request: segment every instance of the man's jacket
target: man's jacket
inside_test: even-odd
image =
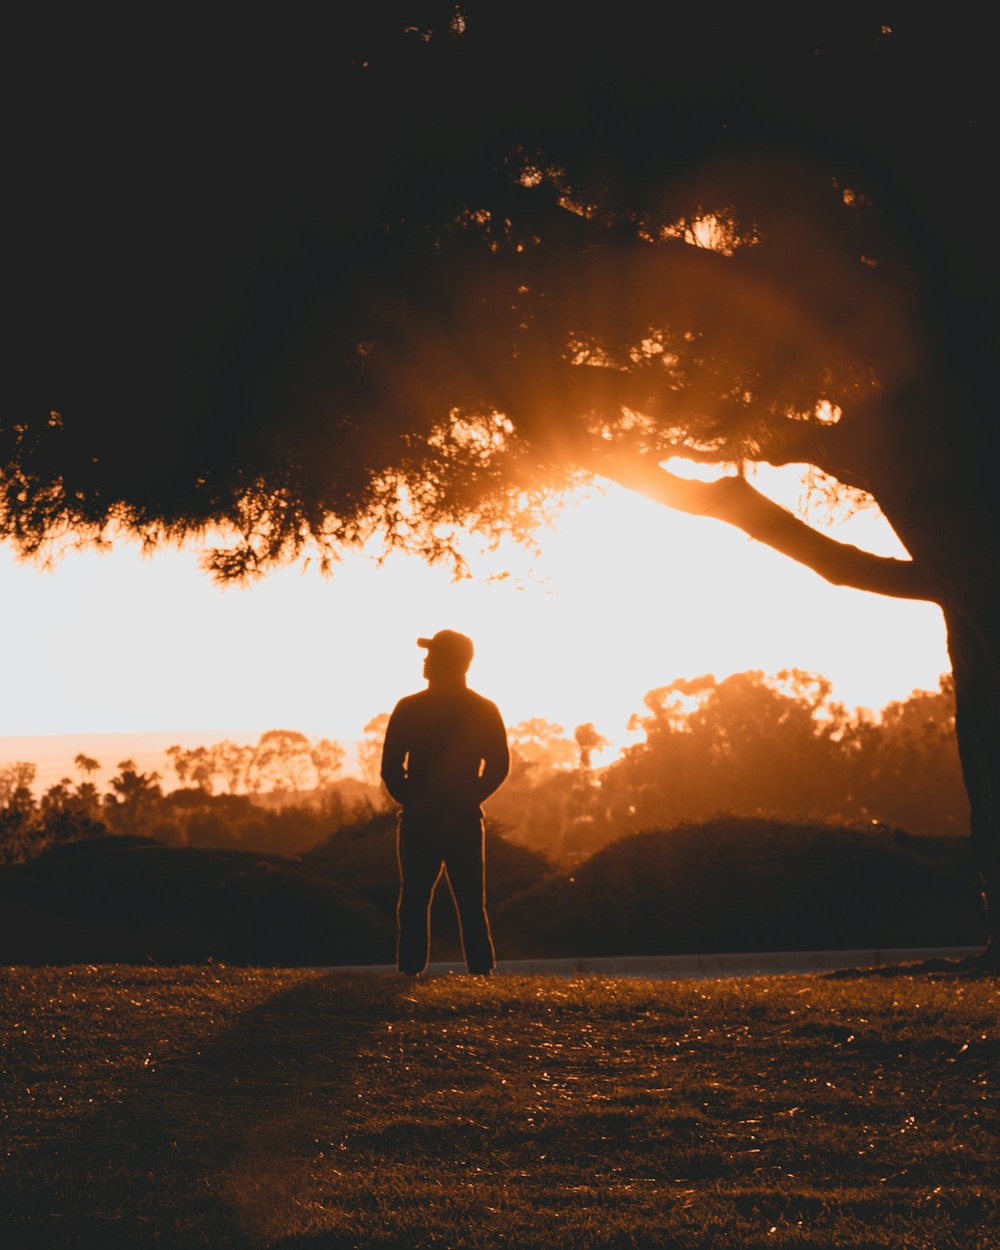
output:
[[[381,775],[392,798],[402,805],[407,815],[457,815],[475,813],[483,801],[496,790],[507,776],[510,762],[505,727],[495,704],[466,687],[441,689],[433,687],[400,700],[390,718],[384,742]]]

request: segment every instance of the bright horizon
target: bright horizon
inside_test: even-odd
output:
[[[9,547],[0,552],[0,583],[9,606],[1,632],[8,661],[0,736],[0,764],[18,758],[17,743],[48,735],[78,737],[82,751],[90,735],[166,733],[184,746],[228,737],[251,743],[268,728],[288,728],[354,745],[368,721],[423,684],[417,637],[448,627],[468,633],[477,645],[469,684],[497,702],[509,727],[534,716],[560,723],[570,737],[576,725],[590,720],[612,743],[604,763],[631,739],[626,724],[647,691],[681,677],[797,667],[829,677],[841,702],[876,710],[918,688],[932,690],[949,667],[940,609],[837,587],[721,522],[685,516],[612,486],[603,496],[589,491],[540,536],[537,561],[512,548],[478,560],[476,580],[453,582],[450,571],[396,554],[380,565],[362,554],[349,555],[328,579],[312,567],[282,569],[250,587],[216,587],[198,568],[197,548],[167,548],[145,558],[134,544],[68,554],[48,572],[18,561]],[[864,511],[830,529],[833,536],[881,554],[902,555],[898,540],[882,517]],[[770,473],[757,482],[786,503],[795,499],[788,477]]]

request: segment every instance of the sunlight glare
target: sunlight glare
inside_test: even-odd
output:
[[[0,577],[17,612],[6,615],[3,639],[10,662],[1,736],[227,728],[227,737],[243,726],[245,741],[276,725],[354,744],[367,722],[422,685],[418,638],[448,627],[471,635],[477,648],[469,683],[498,702],[509,726],[539,716],[572,729],[589,721],[613,744],[595,762],[604,763],[631,737],[626,727],[648,691],[680,677],[800,668],[831,678],[836,698],[876,709],[918,687],[933,689],[948,665],[940,609],[838,588],[723,523],[674,513],[619,487],[581,489],[538,540],[539,554],[506,540],[493,552],[468,544],[475,578],[455,581],[448,570],[399,553],[377,560],[349,554],[328,579],[299,567],[281,569],[253,586],[218,588],[199,569],[196,549],[163,549],[144,559],[134,545],[118,544],[110,553],[74,552],[45,574],[3,552]],[[834,536],[882,554],[902,555],[900,543],[879,513],[858,512],[833,527]],[[753,483],[784,504],[797,502],[802,475],[770,469]],[[703,468],[686,462],[686,470],[701,477]]]

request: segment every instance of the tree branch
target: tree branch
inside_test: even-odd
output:
[[[744,531],[752,538],[806,566],[831,583],[898,598],[940,602],[940,591],[916,562],[878,556],[821,534],[770,500],[739,477],[724,477],[712,482],[691,481],[662,469],[652,456],[624,456],[597,447],[587,459],[587,469],[676,510],[721,520]]]
[[[562,440],[575,440],[581,411],[605,412],[611,420],[622,407],[682,426],[689,415],[698,412],[698,404],[690,395],[670,389],[667,378],[655,361],[628,369],[560,362],[547,368],[548,381],[556,398],[546,409],[540,423],[537,417],[531,431],[534,440],[544,440],[546,431],[554,429]],[[765,405],[748,409],[748,418],[755,417],[759,426],[769,426],[771,434],[750,458],[775,466],[804,463],[811,465],[851,488],[876,494],[876,487],[863,472],[861,451],[845,431],[843,423],[827,424],[778,416]],[[540,369],[524,368],[521,373],[508,369],[507,383],[519,386],[523,394],[538,397]],[[673,452],[709,464],[714,457],[677,441],[672,448]],[[510,410],[523,412],[526,406],[510,401]]]
[[[843,424],[827,425],[786,419],[776,432],[772,443],[764,445],[756,459],[776,467],[792,464],[809,464],[847,486],[875,496],[877,487],[856,467],[848,467],[847,460],[861,461],[860,452],[844,434]]]

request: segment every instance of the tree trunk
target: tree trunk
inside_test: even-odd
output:
[[[982,882],[987,918],[989,945],[984,959],[991,967],[1000,967],[1000,618],[995,599],[981,588],[970,597],[971,603],[945,609],[949,648],[955,684],[957,741],[970,807],[970,819],[973,853]]]

